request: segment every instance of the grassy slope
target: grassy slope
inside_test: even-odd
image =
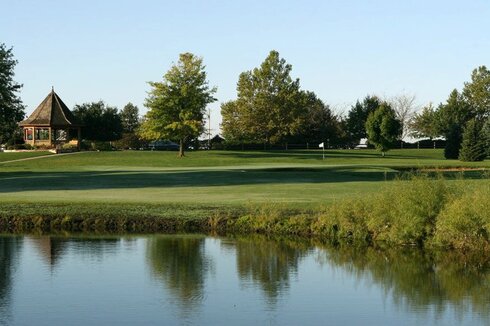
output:
[[[385,158],[381,158],[377,152],[368,150],[347,151],[327,151],[326,159],[322,160],[320,151],[234,152],[230,151],[192,152],[184,159],[177,158],[175,152],[94,152],[44,158],[0,165],[0,201],[4,213],[12,210],[25,211],[36,209],[41,211],[80,210],[112,211],[170,215],[203,214],[203,208],[244,206],[250,203],[279,202],[291,207],[308,208],[328,203],[336,199],[355,196],[364,196],[377,191],[383,187],[384,181],[393,177],[396,168],[406,167],[447,166],[490,167],[490,162],[468,163],[443,159],[441,150],[394,150]],[[475,185],[487,181],[475,180]]]
[[[42,156],[49,155],[53,154],[47,151],[38,151],[36,152],[7,152],[9,153],[4,152],[0,152],[0,162],[4,162],[14,160],[28,158]]]

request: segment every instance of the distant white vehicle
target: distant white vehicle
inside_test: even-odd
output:
[[[367,142],[367,138],[364,138],[360,139],[360,140],[359,144],[354,147],[354,149],[367,149],[368,147]]]

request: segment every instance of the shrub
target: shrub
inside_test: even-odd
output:
[[[32,150],[33,148],[30,144],[26,144],[25,143],[21,144],[15,144],[7,147],[8,150]]]
[[[367,224],[373,237],[373,240],[384,240],[395,243],[404,244],[421,244],[429,237],[433,234],[437,216],[448,200],[451,196],[451,192],[446,183],[442,178],[434,180],[426,176],[422,175],[420,176],[412,176],[407,180],[396,180],[378,195],[373,197],[369,202],[369,211]]]
[[[366,217],[368,213],[366,203],[362,200],[345,200],[336,203],[330,206],[323,212],[312,223],[311,232],[316,235],[326,237],[332,240],[339,240],[343,239],[367,241],[371,241],[371,235],[367,223]]]
[[[486,187],[465,193],[460,197],[451,202],[447,206],[441,213],[436,224],[435,234],[433,242],[438,246],[449,247],[460,249],[490,249],[489,235],[490,229],[490,211],[488,208],[488,201],[490,197],[490,185]]]

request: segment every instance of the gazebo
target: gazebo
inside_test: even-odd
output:
[[[77,120],[72,113],[55,92],[53,87],[51,92],[28,118],[19,124],[23,129],[25,143],[35,146],[58,147],[64,144],[68,143],[73,145],[80,149],[81,130],[82,125]]]

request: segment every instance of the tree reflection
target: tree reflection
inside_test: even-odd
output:
[[[490,265],[488,257],[477,255],[470,256],[459,253],[443,252],[434,252],[417,249],[400,248],[384,249],[369,247],[340,246],[336,248],[329,247],[324,253],[323,259],[327,263],[341,268],[357,278],[366,278],[383,289],[386,295],[391,295],[395,304],[400,307],[412,311],[422,311],[430,306],[438,317],[446,313],[448,302],[461,318],[469,307],[480,316],[488,322],[490,318]]]
[[[237,260],[237,267],[239,275],[242,280],[250,279],[255,283],[259,284],[270,302],[274,303],[280,295],[284,294],[289,289],[290,279],[293,274],[297,273],[298,267],[300,260],[306,253],[309,246],[301,242],[281,241],[275,241],[259,236],[254,237],[237,238],[235,243]]]
[[[210,271],[211,265],[211,260],[206,257],[204,247],[205,241],[205,237],[199,236],[155,236],[148,239],[147,259],[151,268],[153,275],[160,280],[171,293],[172,297],[177,299],[184,310],[191,310],[197,306],[202,301],[205,282],[206,273]]]
[[[21,238],[16,237],[2,236],[0,239],[0,324],[8,324],[10,300],[10,296],[13,274],[21,248],[22,242]]]
[[[44,236],[32,236],[28,239],[36,249],[47,264],[53,269],[64,256],[65,252],[69,250],[75,254],[85,256],[94,257],[98,259],[102,259],[105,253],[114,253],[117,249],[117,247],[122,240],[114,237],[86,237],[82,238],[74,237]]]

